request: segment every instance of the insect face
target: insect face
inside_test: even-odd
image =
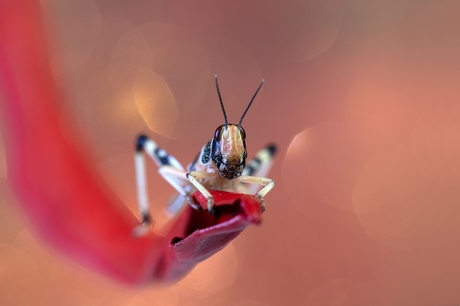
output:
[[[246,134],[241,125],[244,117],[249,109],[257,94],[263,84],[264,80],[260,84],[249,103],[240,119],[238,125],[232,124],[228,124],[225,109],[222,100],[217,79],[217,75],[215,75],[215,79],[216,87],[224,119],[225,124],[218,127],[212,140],[211,157],[216,164],[220,176],[227,179],[233,179],[241,176],[245,165],[247,153],[245,142]]]
[[[244,130],[240,125],[230,124],[222,125],[217,128],[212,142],[212,151],[211,156],[217,167],[220,176],[229,179],[234,179],[241,176],[242,173],[245,166],[247,154],[245,140],[246,135]]]

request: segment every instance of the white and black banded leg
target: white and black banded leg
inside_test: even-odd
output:
[[[135,147],[135,165],[137,189],[138,203],[139,210],[141,217],[141,227],[148,228],[153,222],[150,212],[150,208],[147,189],[146,175],[145,158],[144,153],[152,159],[159,168],[159,172],[164,176],[171,185],[182,193],[184,192],[182,186],[179,182],[181,178],[176,178],[165,175],[161,172],[169,172],[165,169],[172,169],[180,173],[182,173],[183,181],[186,181],[185,175],[185,171],[181,164],[172,156],[162,149],[151,139],[144,135],[140,135],[137,139]]]
[[[268,192],[274,187],[274,181],[266,177],[273,163],[273,158],[276,153],[277,147],[273,144],[268,144],[264,149],[260,150],[252,160],[248,162],[244,170],[242,175],[239,179],[242,184],[246,187],[245,193],[251,194],[255,193],[261,202],[263,210],[265,210],[265,204],[263,199]],[[263,186],[263,188],[259,190],[260,186]]]
[[[273,158],[276,153],[277,149],[276,144],[269,144],[263,149],[258,152],[254,158],[247,163],[243,171],[242,176],[266,176],[271,168],[273,162]]]

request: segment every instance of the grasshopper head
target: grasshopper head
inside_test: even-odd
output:
[[[238,125],[234,124],[228,124],[225,109],[222,100],[217,79],[217,75],[215,75],[215,79],[216,87],[222,110],[225,124],[221,125],[216,129],[212,143],[211,156],[213,161],[215,162],[221,177],[228,179],[233,179],[241,176],[245,165],[247,154],[246,146],[245,142],[246,134],[241,124],[243,119],[251,105],[264,82],[263,80],[257,89],[241,117]]]
[[[228,124],[226,125],[221,125],[216,129],[213,140],[212,153],[212,158],[216,165],[220,176],[230,180],[241,176],[245,165],[247,154],[245,139],[246,135],[244,130],[241,126],[233,124]]]

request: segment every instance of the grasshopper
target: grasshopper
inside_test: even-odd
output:
[[[237,124],[228,124],[227,117],[218,84],[217,74],[215,77],[215,83],[224,119],[224,123],[215,130],[214,135],[203,147],[192,163],[185,169],[174,157],[161,148],[152,139],[142,134],[136,139],[135,166],[139,209],[141,216],[141,222],[143,226],[150,226],[153,221],[150,213],[146,182],[145,163],[145,155],[149,156],[159,168],[160,175],[178,191],[179,195],[170,205],[168,209],[172,214],[177,213],[188,202],[194,209],[202,209],[191,200],[191,194],[197,190],[203,194],[207,201],[207,210],[212,214],[215,201],[208,190],[221,190],[240,193],[255,194],[260,201],[263,210],[265,210],[264,196],[274,187],[274,180],[265,177],[271,167],[276,148],[272,143],[268,145],[256,154],[255,158],[246,164],[247,155],[246,142],[246,133],[241,124],[246,114],[263,84],[263,79],[250,101]]]

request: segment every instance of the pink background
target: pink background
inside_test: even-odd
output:
[[[128,207],[136,209],[133,157],[133,143],[137,134],[144,131],[186,166],[223,121],[212,77],[217,73],[230,122],[236,123],[262,78],[267,80],[243,123],[250,157],[267,143],[275,141],[281,147],[270,176],[277,186],[266,198],[267,208],[262,226],[249,228],[221,252],[201,264],[177,284],[155,284],[142,288],[128,288],[80,268],[37,240],[8,189],[3,144],[0,148],[0,298],[5,305],[225,305],[248,306],[287,305],[454,305],[460,303],[460,109],[460,1],[260,1],[196,1],[56,0],[42,1],[50,30],[57,82],[67,92],[69,105],[63,105],[62,120],[74,121],[76,130],[84,136],[97,168]],[[154,215],[161,211],[175,191],[149,166],[149,179]]]

